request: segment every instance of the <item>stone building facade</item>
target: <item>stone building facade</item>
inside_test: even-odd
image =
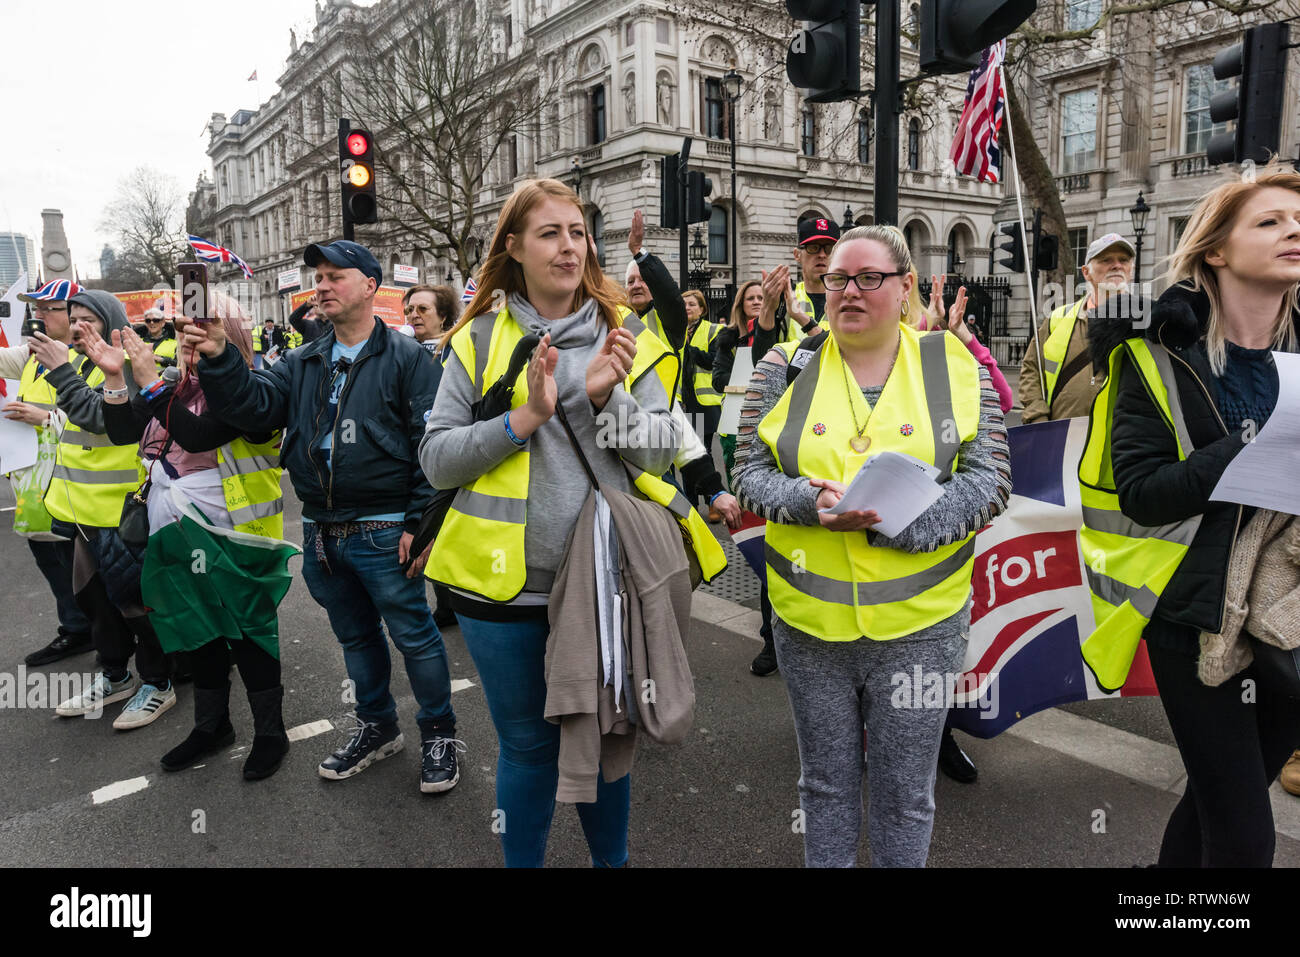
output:
[[[789,260],[798,220],[809,214],[844,221],[847,207],[856,223],[871,222],[874,139],[866,104],[806,105],[786,79],[783,66],[749,37],[701,21],[674,0],[471,0],[485,34],[484,54],[508,58],[521,70],[562,77],[563,91],[533,136],[520,136],[513,150],[488,172],[474,233],[487,245],[500,207],[522,178],[551,176],[576,184],[575,161],[581,169],[581,190],[607,273],[620,280],[630,256],[625,241],[634,209],[645,210],[649,246],[676,269],[676,232],[659,229],[658,157],[679,150],[683,136],[693,136],[692,168],[702,168],[713,182],[714,219],[700,230],[716,285],[731,278],[730,207],[736,206],[740,282]],[[347,38],[355,31],[384,29],[386,10],[407,0],[390,0],[362,9],[344,0],[321,2],[310,37],[291,37],[291,50],[276,95],[257,109],[213,114],[209,126],[212,178],[191,196],[191,225],[201,234],[233,249],[254,268],[262,316],[280,317],[285,310],[274,289],[277,272],[298,267],[305,244],[339,237],[341,226],[337,195],[336,118],[342,109],[337,83],[347,74]],[[952,174],[947,155],[965,84],[961,76],[944,82],[940,98],[922,113],[904,115],[900,128],[900,219],[921,272],[986,273],[993,214],[1003,189]],[[358,229],[357,238],[373,247],[390,277],[393,263],[416,264],[424,281],[463,283],[445,249],[417,248],[410,237],[383,223]],[[733,64],[744,80],[736,118],[737,166],[735,194],[730,190],[730,140],[719,80]],[[916,73],[915,47],[903,41],[904,74]]]

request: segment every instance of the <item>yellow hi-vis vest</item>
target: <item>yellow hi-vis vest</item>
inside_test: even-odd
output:
[[[233,521],[235,530],[270,538],[284,539],[283,502],[281,488],[280,447],[283,433],[277,432],[264,444],[254,444],[241,437],[219,448],[217,452],[217,459],[226,505]]]
[[[1050,407],[1066,357],[1068,349],[1078,317],[1086,302],[1086,297],[1070,306],[1062,306],[1053,311],[1049,318],[1049,334],[1042,346],[1042,363],[1046,384],[1046,404]]]
[[[261,339],[262,328],[259,326],[251,329],[253,349],[254,353],[259,354],[263,351],[262,346],[262,337]]]
[[[286,333],[287,343],[286,349],[291,350],[297,348],[303,344],[303,335],[295,329],[291,329]]]
[[[48,412],[56,411],[56,389],[48,383],[45,374],[46,370],[33,355],[28,360],[22,371],[16,399]],[[69,347],[68,358],[76,371],[80,373],[86,358]]]
[[[114,528],[118,526],[126,495],[143,483],[146,473],[138,454],[138,443],[114,445],[106,434],[87,432],[69,420],[60,435],[52,478],[44,500],[45,507],[55,519],[98,528]],[[93,389],[101,385],[105,379],[102,370],[95,368],[85,382]]]
[[[639,317],[640,321],[669,351],[675,358],[678,372],[668,392],[668,397],[680,399],[682,386],[680,375],[683,357],[681,351],[675,350],[657,314],[657,310],[652,307],[644,316]]]
[[[772,411],[761,421],[757,435],[771,448],[781,470],[790,477],[829,478],[848,484],[869,457],[887,450],[906,453],[938,467],[947,482],[957,464],[960,445],[976,437],[981,404],[978,363],[956,337],[943,332],[921,333],[900,323],[900,346],[895,366],[873,410],[845,366],[833,335],[827,336]],[[835,532],[822,527],[767,522],[765,547],[769,594],[773,609],[788,625],[828,641],[886,640],[913,634],[960,611],[970,596],[975,551],[974,532],[963,540],[927,553],[911,554],[893,548],[868,545],[866,534]],[[856,432],[846,401],[851,401],[871,443],[866,453],[855,453],[849,443]]]
[[[1111,428],[1117,394],[1119,365],[1125,352],[1176,438],[1180,462],[1194,450],[1183,416],[1170,357],[1165,347],[1130,338],[1110,352],[1108,384],[1095,397],[1090,416],[1088,439],[1078,470],[1083,516],[1080,538],[1096,627],[1082,645],[1082,656],[1102,689],[1111,693],[1124,685],[1142,633],[1155,610],[1158,598],[1180,565],[1200,524],[1201,516],[1158,527],[1143,526],[1126,517],[1120,509],[1111,463]]]
[[[526,581],[525,530],[528,504],[530,451],[525,445],[491,470],[457,491],[436,539],[425,572],[429,578],[497,602],[509,602],[521,593]],[[504,308],[498,313],[478,316],[459,330],[451,341],[453,351],[468,373],[472,374],[478,394],[484,394],[505,372],[516,344],[525,333]],[[645,496],[671,510],[698,561],[705,581],[712,579],[726,567],[726,557],[708,527],[679,490],[667,482],[624,463],[635,486]],[[636,335],[637,353],[625,388],[630,390],[643,375],[654,370],[669,397],[677,375],[673,355],[630,309],[622,313],[622,324]],[[526,404],[528,394],[526,368],[515,383],[512,408]]]
[[[712,387],[712,369],[702,369],[696,365],[693,380],[693,389],[696,402],[702,406],[721,406],[723,396]],[[695,330],[688,340],[687,344],[707,354],[710,350],[713,342],[724,327],[722,324],[712,323],[701,319],[697,324]],[[679,386],[678,398],[681,399],[681,391],[688,385],[682,382]]]
[[[151,344],[152,350],[160,365],[175,365],[176,361],[178,342],[177,338],[171,337],[162,340],[156,343]]]

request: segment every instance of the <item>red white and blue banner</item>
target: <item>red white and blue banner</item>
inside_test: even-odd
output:
[[[1140,646],[1125,687],[1117,694],[1104,694],[1083,662],[1079,648],[1095,627],[1077,532],[1083,522],[1076,471],[1086,440],[1088,419],[1078,418],[1025,425],[1008,430],[1014,490],[1007,510],[977,535],[973,587],[972,622],[964,674],[958,682],[950,717],[952,726],[979,738],[991,738],[1023,718],[1056,705],[1082,700],[1157,694],[1144,644]]]

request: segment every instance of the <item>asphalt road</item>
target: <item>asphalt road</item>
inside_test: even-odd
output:
[[[161,771],[157,759],[191,730],[190,686],[181,686],[179,704],[148,728],[117,733],[110,724],[121,705],[110,706],[102,720],[58,719],[48,709],[2,708],[0,726],[11,772],[0,776],[0,865],[120,866],[499,866],[502,858],[492,826],[496,740],[475,671],[456,627],[444,634],[452,678],[472,683],[452,695],[465,752],[460,785],[446,795],[430,796],[418,792],[418,749],[409,736],[407,750],[344,782],[325,781],[316,774],[315,765],[346,738],[336,729],[295,742],[281,770],[269,780],[247,784],[239,774],[251,736],[248,709],[236,682],[231,713],[239,735],[235,747],[197,768],[171,775]],[[696,621],[688,646],[697,692],[697,714],[688,742],[669,749],[641,739],[633,777],[630,846],[635,866],[800,866],[802,838],[791,829],[799,767],[788,703],[780,677],[757,679],[746,668],[759,646],[755,637]],[[962,739],[981,770],[978,783],[966,787],[939,777],[931,866],[1127,866],[1151,862],[1176,794],[1141,782],[1118,758],[1113,769],[1010,733],[989,741]],[[346,728],[342,654],[320,609],[297,579],[280,609],[287,727],[323,722]],[[54,635],[53,601],[22,540],[0,533],[0,570],[5,609],[0,621],[0,672],[15,673],[22,657]],[[1169,736],[1157,701],[1127,701],[1072,706],[1071,710],[1159,744]],[[548,865],[585,866],[588,862],[576,813],[561,804],[550,838]],[[416,737],[415,708],[399,657],[392,677],[404,731]],[[1276,864],[1300,865],[1300,840],[1279,836]],[[108,801],[99,789],[144,778],[143,788]],[[93,671],[89,654],[39,670]],[[298,509],[291,495],[286,537],[300,541]],[[1099,809],[1106,816],[1104,834],[1095,829]],[[13,503],[5,482],[0,507]]]

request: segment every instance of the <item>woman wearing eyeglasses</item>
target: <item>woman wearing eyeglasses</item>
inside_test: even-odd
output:
[[[757,365],[742,412],[734,485],[742,505],[767,518],[767,569],[777,656],[791,702],[801,758],[800,798],[805,824],[805,859],[808,866],[852,866],[857,858],[862,810],[863,726],[867,732],[870,847],[876,866],[924,866],[933,822],[936,759],[952,682],[962,670],[969,620],[975,532],[1005,508],[1012,484],[1000,400],[986,372],[954,336],[918,333],[908,321],[921,307],[906,243],[895,229],[871,225],[847,231],[836,246],[825,282],[830,335],[802,354],[794,342],[774,349]],[[939,468],[943,495],[893,539],[872,529],[884,517],[872,509],[828,515],[864,462],[881,451],[903,452]]]

